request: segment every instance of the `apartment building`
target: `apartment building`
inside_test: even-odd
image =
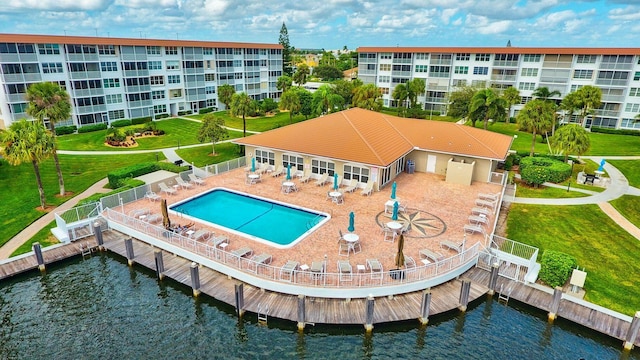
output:
[[[256,100],[267,98],[279,99],[281,93],[276,87],[277,78],[283,74],[282,45],[275,44],[116,38],[9,34],[0,34],[0,129],[19,119],[27,118],[25,94],[27,87],[33,83],[48,81],[59,83],[70,94],[72,105],[72,118],[62,125],[83,125],[99,123],[109,123],[115,120],[173,115],[190,110],[195,112],[203,108],[224,108],[217,96],[219,86],[225,84],[234,85],[236,92],[245,92]]]
[[[358,47],[359,59],[358,78],[365,83],[372,83],[382,89],[384,106],[395,106],[392,94],[396,85],[417,78],[425,79],[427,92],[419,99],[426,109],[446,113],[449,93],[462,86],[489,87],[499,90],[516,86],[522,98],[521,104],[514,106],[510,116],[515,116],[525,103],[531,100],[533,91],[542,86],[561,93],[555,100],[559,101],[567,94],[585,85],[598,86],[602,91],[602,104],[593,116],[587,118],[586,127],[599,127],[640,130],[640,123],[633,120],[640,111],[640,48],[548,48],[496,47]]]

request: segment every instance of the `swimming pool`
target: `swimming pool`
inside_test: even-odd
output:
[[[222,188],[215,189],[188,199],[171,206],[170,210],[174,211],[182,216],[207,223],[214,227],[258,241],[277,248],[290,248],[323,224],[331,218],[328,214],[251,195]]]

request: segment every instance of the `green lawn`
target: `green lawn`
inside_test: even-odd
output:
[[[624,174],[628,181],[630,186],[640,187],[640,160],[612,160],[608,161],[611,165],[615,167],[619,170]]]
[[[507,223],[507,236],[511,239],[540,248],[539,262],[542,252],[548,249],[566,253],[577,258],[579,267],[585,267],[588,274],[585,282],[586,300],[628,315],[633,315],[640,307],[640,290],[635,286],[636,280],[640,275],[640,264],[637,260],[637,256],[640,252],[640,242],[620,227],[601,211],[597,205],[569,206],[551,206],[512,204]]]
[[[610,204],[628,220],[636,226],[640,228],[640,197],[635,196],[631,195],[623,195],[623,196],[610,202]]]
[[[247,131],[255,131],[262,132],[288,125],[292,123],[289,117],[289,112],[281,112],[272,116],[259,117],[255,118],[246,118]],[[241,117],[233,117],[229,116],[227,111],[220,111],[213,113],[217,116],[223,118],[227,127],[243,130],[243,121]],[[301,122],[307,119],[302,115],[295,115],[293,118],[293,123]],[[188,116],[190,118],[201,120],[205,116],[203,115],[197,114]]]
[[[56,221],[54,220],[43,228],[37,233],[29,240],[23,244],[10,255],[11,257],[23,254],[32,251],[32,243],[39,242],[42,248],[49,246],[59,243],[58,239],[51,233],[51,229],[56,228]]]
[[[104,144],[106,130],[87,133],[64,135],[58,137],[58,149],[63,150],[92,151],[100,150],[105,151],[111,150],[116,151],[139,150],[159,149],[181,145],[189,145],[199,143],[197,139],[197,133],[200,127],[200,123],[193,121],[181,119],[167,119],[156,122],[158,129],[166,131],[164,135],[152,137],[137,138],[138,146],[134,147],[109,147]],[[138,128],[142,125],[132,125],[121,129]]]
[[[590,195],[581,192],[571,191],[567,191],[567,188],[562,188],[562,189],[553,187],[541,186],[537,188],[530,187],[521,183],[516,186],[516,196],[526,198],[570,198],[585,197]]]
[[[156,160],[156,153],[150,154],[96,156],[77,156],[59,155],[60,161],[63,172],[66,191],[74,193],[62,198],[58,197],[59,188],[53,160],[48,160],[41,164],[41,174],[48,205],[57,206],[76,194],[85,190],[91,185],[104,177],[111,170],[141,162]],[[32,165],[28,164],[17,166],[12,166],[0,159],[0,220],[0,246],[45,213],[35,210],[39,205],[39,197]],[[164,160],[164,156],[160,153],[160,159]]]
[[[188,162],[193,164],[198,167],[202,167],[211,164],[223,162],[240,156],[240,148],[238,145],[230,143],[223,143],[215,145],[216,156],[211,156],[212,147],[209,145],[177,150],[176,153],[183,159]]]

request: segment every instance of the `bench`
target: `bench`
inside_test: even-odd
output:
[[[184,162],[184,160],[180,159],[175,161],[174,160],[174,164],[178,166],[181,166]]]

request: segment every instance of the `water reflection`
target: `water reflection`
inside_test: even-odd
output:
[[[362,348],[363,354],[363,358],[367,359],[371,359],[373,356],[373,351],[374,347],[373,340],[373,332],[369,332],[365,331],[363,338],[363,343]]]
[[[301,359],[305,359],[306,357],[306,348],[305,333],[302,329],[297,332],[296,345],[296,353],[298,358]]]
[[[425,340],[427,333],[427,326],[425,325],[420,325],[417,330],[416,333],[416,348],[419,352],[420,351],[424,349],[426,343]]]

